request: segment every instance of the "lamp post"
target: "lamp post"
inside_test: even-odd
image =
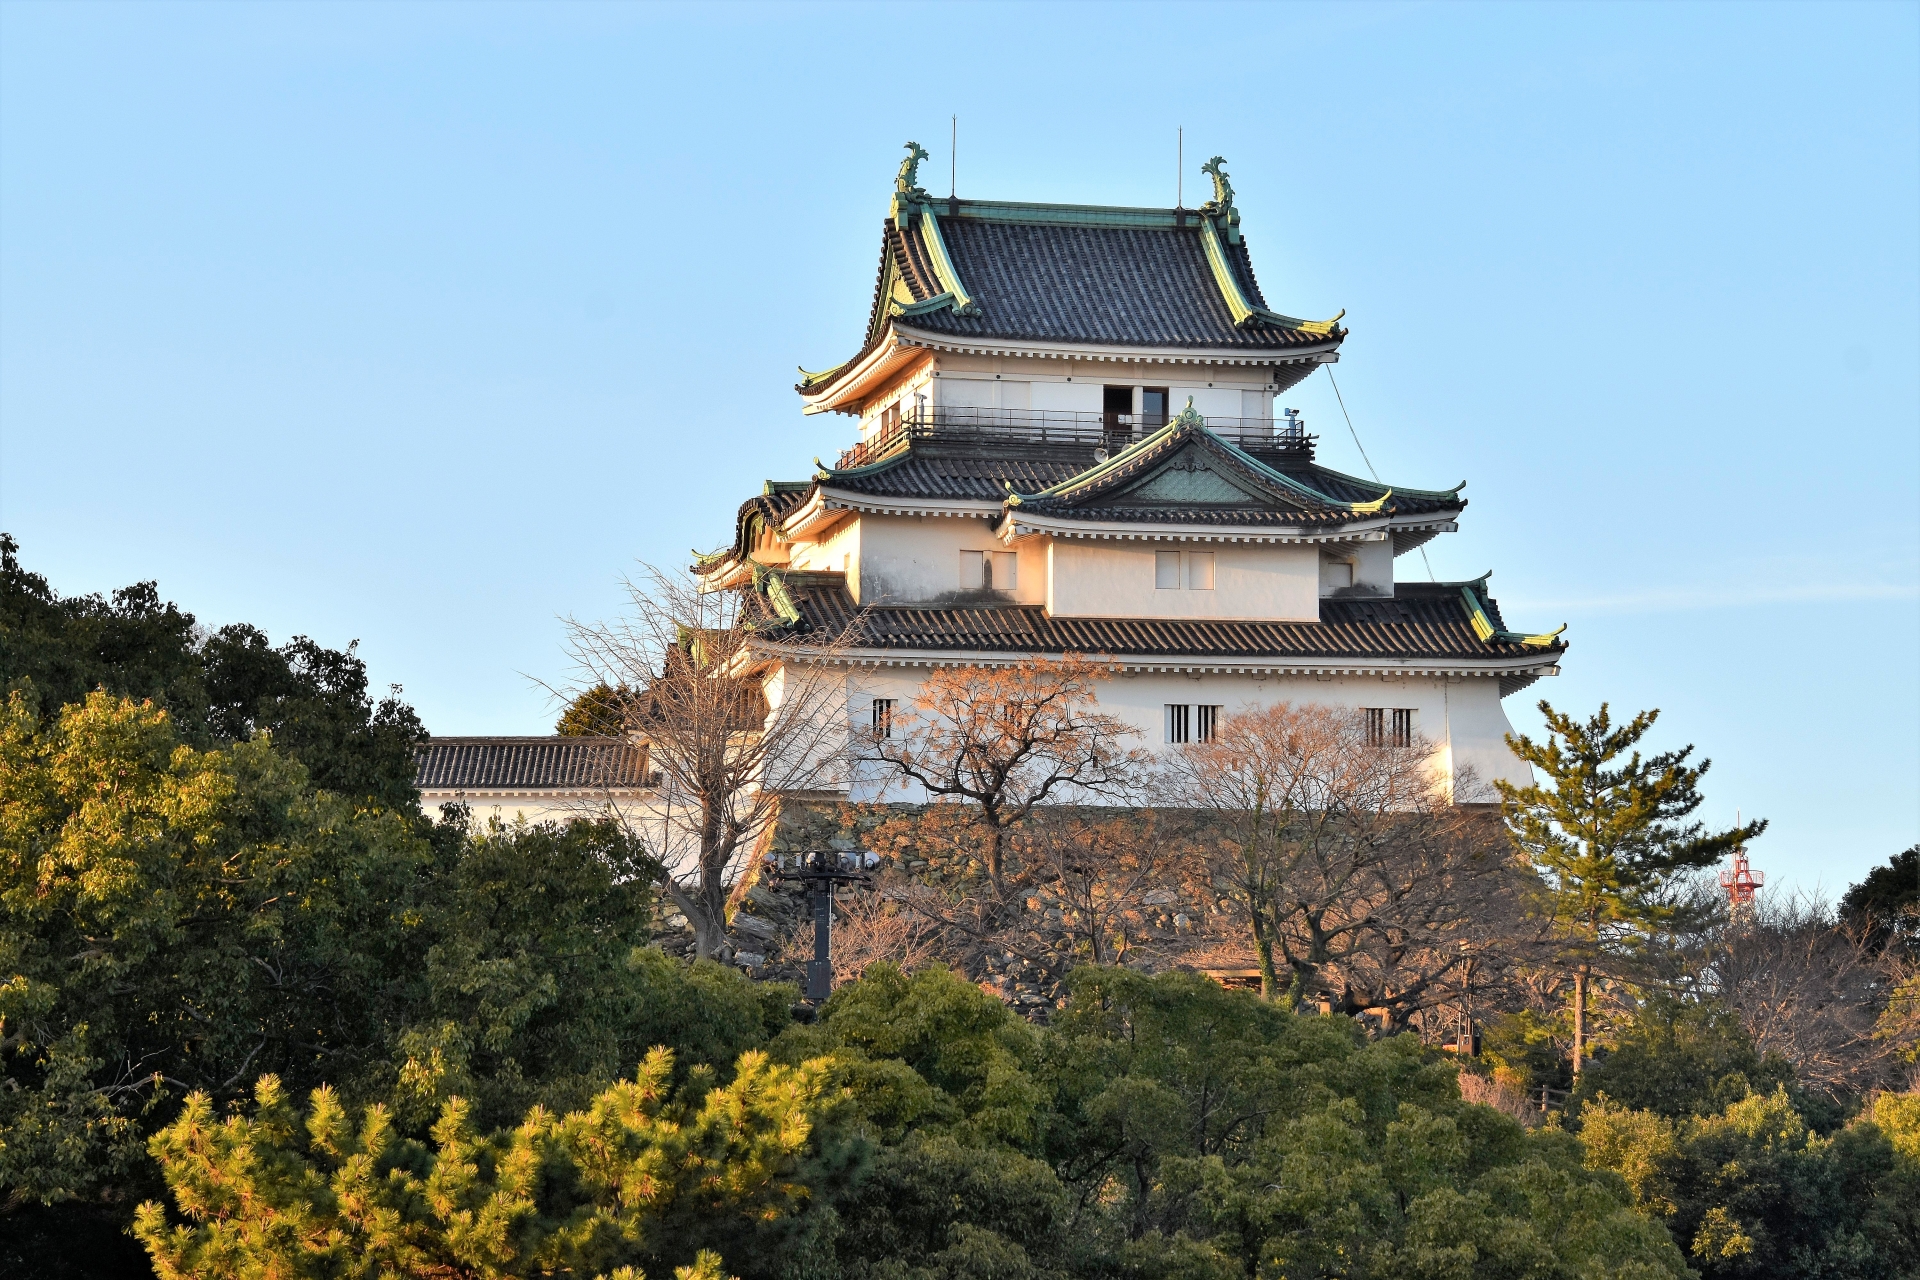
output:
[[[869,851],[826,848],[791,857],[773,856],[766,864],[769,879],[779,882],[798,883],[805,887],[814,925],[814,958],[807,963],[804,998],[811,1003],[824,1002],[831,994],[834,981],[831,954],[832,901],[834,892],[841,884],[871,886],[873,869],[878,866],[879,856]]]

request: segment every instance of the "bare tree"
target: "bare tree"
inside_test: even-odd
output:
[[[1396,1024],[1414,1011],[1455,999],[1459,980],[1471,964],[1485,969],[1489,952],[1523,944],[1522,880],[1499,827],[1487,816],[1456,807],[1433,767],[1429,745],[1394,746],[1374,739],[1362,714],[1325,706],[1281,704],[1222,718],[1212,742],[1188,745],[1169,759],[1163,781],[1168,799],[1211,812],[1218,834],[1210,867],[1214,890],[1232,901],[1250,934],[1266,999],[1280,998],[1284,980],[1291,1001],[1318,994],[1340,1012],[1381,1011]]]
[[[943,958],[968,975],[998,974],[1011,983],[1019,974],[1043,985],[1062,980],[1074,965],[1087,961],[1104,964],[1122,961],[1141,945],[1164,949],[1144,917],[1156,909],[1151,899],[1177,900],[1168,887],[1181,885],[1182,844],[1164,815],[1148,810],[1055,806],[1039,809],[1009,835],[1001,883],[995,887],[979,855],[985,830],[976,807],[947,801],[892,815],[871,833],[877,848],[910,849],[918,866],[907,875],[887,874],[882,892],[914,914],[937,940]]]
[[[1015,841],[1022,882],[1032,886],[1041,910],[1059,911],[1058,930],[1094,964],[1111,964],[1130,950],[1129,921],[1139,914],[1147,899],[1175,878],[1173,848],[1166,838],[1161,817],[1151,809],[1113,814],[1067,809],[1047,812],[1028,824]]]
[[[972,802],[985,836],[985,863],[996,894],[1005,890],[1004,863],[1008,832],[1044,803],[1125,794],[1139,775],[1145,755],[1124,745],[1134,731],[1123,720],[1097,711],[1097,685],[1117,670],[1109,661],[1070,652],[1058,658],[1035,657],[1001,667],[938,667],[925,681],[899,736],[874,738],[865,745],[863,758],[879,765],[889,784],[917,784],[928,796]]]
[[[1875,949],[1860,930],[1842,927],[1826,904],[1803,896],[1765,896],[1722,921],[1707,942],[1706,982],[1741,1018],[1759,1053],[1777,1053],[1791,1063],[1801,1083],[1837,1095],[1860,1092],[1882,1085],[1903,1062],[1911,1061],[1920,1031],[1911,1018],[1887,1017],[1890,1001],[1914,976],[1912,964],[1896,949]]]
[[[884,887],[875,890],[855,892],[835,899],[831,957],[836,985],[857,980],[871,964],[886,962],[908,973],[941,958],[939,928],[900,899],[898,889]],[[800,921],[783,941],[783,955],[803,959],[813,956],[814,924],[810,918]]]
[[[626,733],[648,744],[650,766],[661,775],[656,801],[621,813],[662,864],[660,886],[693,925],[698,956],[711,957],[722,948],[729,881],[776,818],[784,795],[845,786],[848,677],[829,661],[841,641],[801,634],[790,613],[783,614],[757,589],[702,592],[688,577],[648,567],[629,584],[629,615],[614,623],[568,622],[569,645],[583,688],[607,690],[597,700],[602,714],[616,713]]]

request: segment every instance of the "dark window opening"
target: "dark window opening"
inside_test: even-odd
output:
[[[1413,745],[1413,719],[1414,713],[1412,709],[1395,709],[1392,716],[1391,735],[1391,742],[1393,746],[1406,747]]]
[[[894,699],[876,698],[872,700],[872,736],[876,739],[890,739],[892,736]]]
[[[1108,386],[1103,388],[1103,423],[1107,447],[1111,452],[1125,447],[1131,435],[1131,419],[1133,412],[1133,388],[1129,386]]]
[[[1216,740],[1218,726],[1224,707],[1220,705],[1203,705],[1196,705],[1196,740],[1202,743],[1210,743]]]
[[[1415,730],[1415,710],[1404,708],[1363,708],[1366,737],[1370,746],[1409,747],[1413,745]]]

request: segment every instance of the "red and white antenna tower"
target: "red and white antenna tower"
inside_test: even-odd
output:
[[[1734,849],[1732,868],[1721,871],[1718,876],[1719,883],[1728,896],[1730,907],[1736,912],[1751,906],[1758,891],[1764,884],[1764,873],[1751,869],[1744,845]]]

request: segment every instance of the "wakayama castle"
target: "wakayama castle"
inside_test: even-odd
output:
[[[804,413],[842,413],[857,423],[857,440],[805,480],[770,480],[738,509],[732,543],[697,566],[709,588],[759,583],[812,629],[831,630],[865,609],[846,659],[870,665],[858,688],[879,703],[874,725],[907,708],[931,665],[991,663],[1072,650],[1112,657],[1123,673],[1101,689],[1102,706],[1132,722],[1148,744],[1203,739],[1219,714],[1284,700],[1367,709],[1382,736],[1432,740],[1448,773],[1525,780],[1508,748],[1502,700],[1554,670],[1566,647],[1557,637],[1510,632],[1482,581],[1438,584],[1398,579],[1398,559],[1457,525],[1467,504],[1460,491],[1368,482],[1321,466],[1296,414],[1274,411],[1279,395],[1337,357],[1347,335],[1339,320],[1303,320],[1270,308],[1259,284],[1223,159],[1207,163],[1215,197],[1194,211],[931,198],[916,182],[923,150],[909,143],[884,221],[875,294],[860,347],[847,361],[798,383]]]
[[[873,302],[857,350],[836,367],[803,374],[796,388],[804,413],[846,415],[848,448],[801,479],[769,479],[737,509],[731,541],[693,566],[703,590],[752,589],[799,634],[836,635],[856,722],[885,734],[935,666],[1003,663],[1073,651],[1109,658],[1119,670],[1098,696],[1151,746],[1206,740],[1221,715],[1283,701],[1364,709],[1369,730],[1388,742],[1430,741],[1447,781],[1476,779],[1475,801],[1491,779],[1529,780],[1509,749],[1503,699],[1556,672],[1566,646],[1557,635],[1510,631],[1483,580],[1443,583],[1408,581],[1397,574],[1399,558],[1460,525],[1464,488],[1422,488],[1360,479],[1322,466],[1296,412],[1275,409],[1283,392],[1337,359],[1348,334],[1340,319],[1307,320],[1273,309],[1260,285],[1223,159],[1205,164],[1214,197],[1196,209],[1087,206],[931,197],[917,182],[924,150],[909,142],[886,209]],[[571,772],[565,739],[438,740],[422,775],[423,798],[517,807],[535,819]]]

